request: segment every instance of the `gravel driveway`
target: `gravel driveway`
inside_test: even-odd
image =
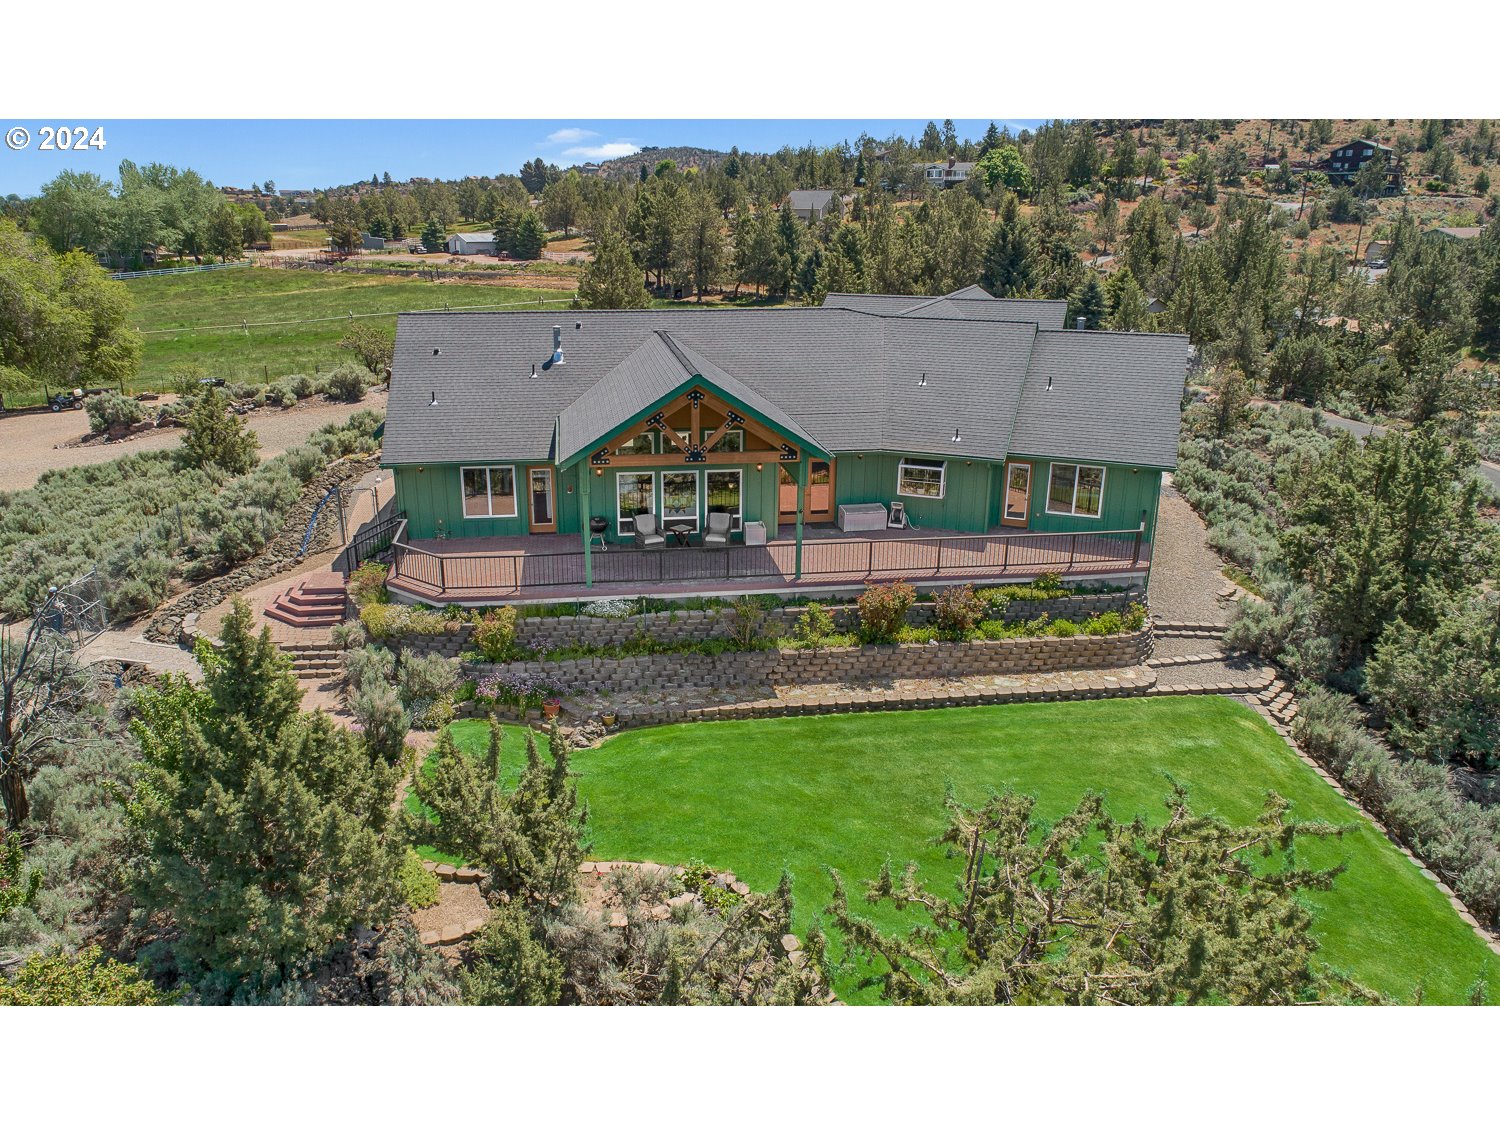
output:
[[[59,444],[79,438],[88,432],[88,417],[85,411],[65,410],[57,413],[21,414],[0,418],[0,492],[31,488],[42,473],[50,469],[106,462],[129,454],[177,447],[182,431],[176,427],[150,432],[127,441],[56,448]],[[327,403],[300,406],[289,410],[261,409],[248,416],[249,428],[259,436],[263,460],[304,442],[313,431],[363,409],[385,410],[385,391],[377,387],[359,404]]]

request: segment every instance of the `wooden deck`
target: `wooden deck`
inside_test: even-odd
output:
[[[805,529],[800,578],[796,572],[796,544],[786,536],[763,546],[705,549],[694,544],[645,551],[626,544],[592,549],[593,586],[586,585],[582,539],[575,534],[408,541],[397,535],[389,584],[392,591],[432,604],[568,601],[591,597],[674,597],[758,593],[808,593],[860,587],[865,581],[904,579],[917,585],[1024,582],[1053,571],[1065,577],[1120,581],[1143,580],[1150,567],[1149,548],[1140,529],[1094,532],[973,534],[924,529],[920,532],[889,530],[850,535],[822,527]]]

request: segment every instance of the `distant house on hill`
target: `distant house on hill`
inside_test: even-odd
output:
[[[1361,138],[1352,141],[1334,150],[1326,162],[1325,172],[1332,184],[1344,184],[1352,181],[1355,175],[1369,162],[1377,159],[1383,161],[1387,172],[1388,181],[1394,184],[1400,177],[1393,149],[1375,141]]]
[[[1147,313],[1154,315],[1164,313],[1167,309],[1167,305],[1160,297],[1147,294],[1146,297],[1146,303],[1145,308]]]
[[[1366,249],[1365,264],[1371,268],[1384,268],[1388,263],[1390,245],[1389,241],[1372,241]]]
[[[492,255],[496,253],[495,238],[493,232],[460,232],[449,237],[446,244],[447,251],[452,254],[487,254]]]
[[[926,164],[925,169],[925,178],[928,185],[947,188],[966,182],[975,167],[975,162],[960,162],[952,157],[945,161]]]
[[[1425,232],[1424,237],[1444,238],[1459,241],[1475,238],[1481,234],[1483,228],[1478,226],[1468,227],[1439,227]]]
[[[386,246],[386,240],[382,237],[373,235],[366,231],[362,231],[360,235],[361,239],[361,249],[366,251],[379,250],[384,250]]]
[[[817,222],[830,213],[837,215],[842,214],[842,205],[838,196],[832,190],[796,190],[789,193],[788,204],[796,217],[808,222]]]

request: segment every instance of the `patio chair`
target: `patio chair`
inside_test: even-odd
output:
[[[664,547],[665,539],[658,529],[655,515],[651,513],[642,513],[634,516],[634,539],[637,546],[646,549],[660,548]]]
[[[707,517],[707,528],[702,540],[703,547],[721,546],[728,546],[730,542],[730,534],[732,523],[732,517],[730,513],[724,512],[710,512]]]

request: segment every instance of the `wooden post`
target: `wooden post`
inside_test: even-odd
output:
[[[580,467],[579,501],[580,505],[580,527],[583,537],[583,550],[585,585],[590,588],[592,584],[591,532],[590,521],[592,515],[590,501],[590,488],[592,468],[585,460]]]
[[[800,579],[802,575],[803,555],[803,535],[805,500],[808,475],[808,460],[805,451],[801,451],[797,465],[797,498],[795,536],[795,578]]]

